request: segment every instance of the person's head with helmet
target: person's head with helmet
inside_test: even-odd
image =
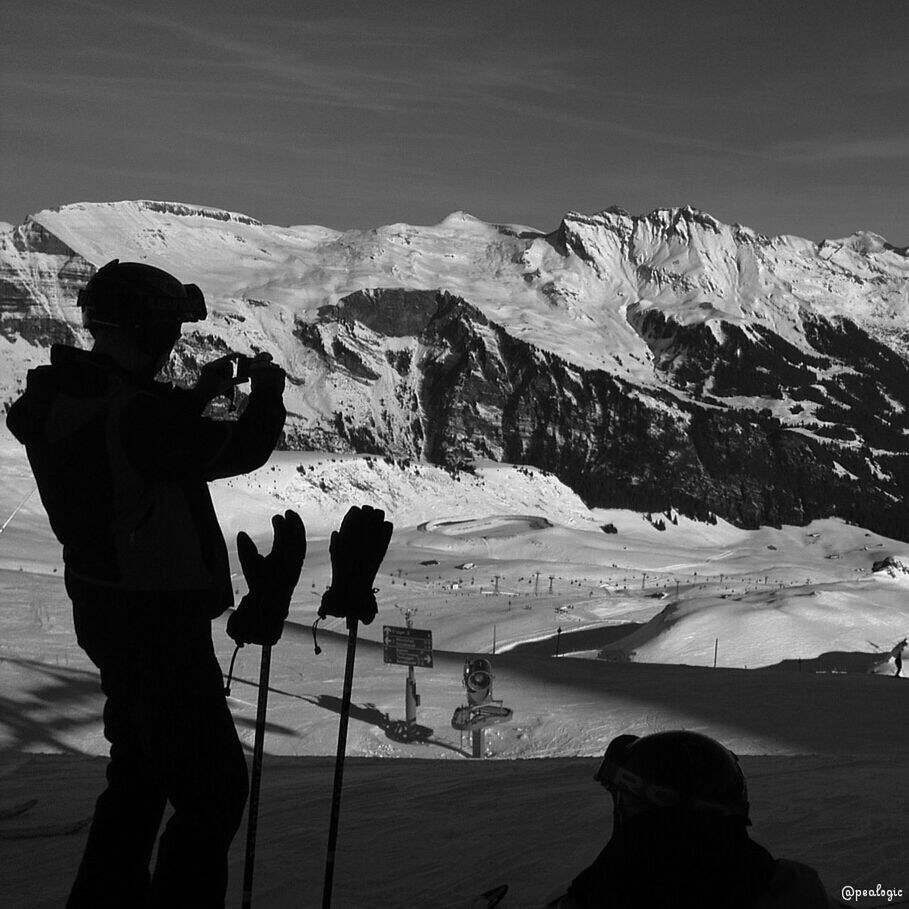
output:
[[[612,836],[596,861],[576,878],[568,892],[574,900],[570,905],[608,907],[657,906],[750,906],[752,895],[761,891],[772,876],[774,861],[768,852],[748,838],[749,806],[746,783],[736,756],[714,739],[696,732],[670,731],[643,736],[622,735],[611,742],[594,777],[611,793],[614,808]]]
[[[77,304],[82,311],[83,324],[93,336],[95,352],[110,356],[122,367],[132,372],[153,376],[163,367],[179,337],[182,323],[205,320],[207,314],[203,294],[196,284],[184,284],[166,271],[143,263],[121,262],[115,259],[99,269],[79,294]]]
[[[733,829],[750,825],[747,786],[736,755],[709,736],[689,731],[666,731],[645,736],[621,735],[610,743],[595,777],[612,795],[614,804],[614,822],[617,832],[635,818],[664,822],[668,816],[696,824],[717,822]]]

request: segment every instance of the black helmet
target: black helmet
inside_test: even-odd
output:
[[[658,808],[677,808],[698,813],[737,817],[750,825],[747,786],[736,755],[709,736],[687,731],[666,731],[645,736],[621,735],[609,744],[595,778],[615,795],[627,793]]]
[[[196,284],[183,284],[167,272],[147,264],[127,262],[122,264],[116,258],[98,270],[78,296],[77,304],[83,313],[83,324],[90,329],[95,326],[108,326],[121,328],[150,329],[160,326],[171,326],[205,319],[207,314],[203,294]]]

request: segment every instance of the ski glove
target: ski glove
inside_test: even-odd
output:
[[[275,515],[272,519],[274,538],[271,552],[266,556],[261,555],[252,539],[242,530],[237,537],[237,549],[240,562],[249,590],[228,620],[227,633],[241,646],[246,643],[273,645],[279,640],[289,608],[290,599],[299,578],[306,552],[305,526],[299,516],[294,510],[287,510],[284,515]]]
[[[385,511],[365,505],[361,507],[351,507],[345,516],[339,530],[333,532],[330,541],[330,552],[332,567],[332,584],[323,595],[319,612],[320,619],[330,615],[359,621],[369,625],[378,613],[373,585],[377,571],[386,553],[393,531],[393,524],[385,519]]]

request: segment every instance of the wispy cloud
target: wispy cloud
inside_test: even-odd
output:
[[[819,234],[835,228],[797,227],[804,221],[845,206],[845,199],[867,201],[872,221],[887,229],[879,210],[902,226],[909,143],[900,116],[907,101],[909,46],[895,28],[896,0],[831,4],[821,17],[799,3],[771,13],[740,0],[712,0],[670,20],[660,0],[613,4],[584,0],[560,7],[518,0],[432,3],[415,0],[276,0],[257,5],[241,0],[43,0],[1,0],[0,71],[3,197],[24,209],[36,194],[47,196],[47,172],[56,170],[55,193],[77,185],[83,198],[153,194],[194,197],[279,220],[297,204],[285,201],[262,213],[255,200],[278,198],[271,186],[299,187],[329,224],[434,217],[439,209],[495,204],[506,219],[516,212],[528,223],[548,223],[557,211],[614,201],[642,210],[677,199],[719,198],[733,220],[748,221],[752,209],[789,208],[783,227]],[[862,183],[846,188],[851,164]],[[819,195],[816,188],[830,183],[843,191]],[[799,189],[804,188],[815,207],[810,217]]]
[[[775,143],[767,148],[767,154],[781,160],[799,163],[815,163],[854,162],[876,160],[897,160],[909,158],[909,135],[894,137],[862,137],[852,138],[830,137],[821,139],[801,140]]]
[[[397,30],[375,13],[367,26],[342,17],[315,19],[304,12],[296,19],[260,17],[246,35],[236,23],[228,28],[222,16],[203,26],[185,17],[175,17],[127,5],[117,6],[92,0],[76,0],[81,7],[122,22],[122,28],[133,35],[150,29],[169,34],[190,49],[155,61],[154,75],[125,75],[153,90],[167,91],[167,84],[179,85],[184,91],[212,88],[202,74],[216,70],[223,74],[224,92],[245,92],[250,84],[258,82],[262,89],[285,96],[293,92],[303,102],[377,112],[407,112],[415,106],[452,104],[496,107],[511,92],[531,90],[542,96],[568,95],[577,88],[577,76],[571,73],[565,53],[533,51],[516,44],[500,52],[478,47],[465,24],[410,22]],[[133,52],[100,46],[84,49],[83,56],[97,62],[106,61],[126,67]]]
[[[85,69],[64,80],[57,74],[31,72],[10,78],[17,88],[96,104],[121,100],[134,93],[161,99],[178,99],[184,107],[196,99],[220,99],[253,104],[259,99],[264,110],[277,104],[344,109],[383,116],[436,118],[443,109],[474,124],[473,140],[482,144],[484,127],[494,131],[509,119],[528,130],[557,129],[571,142],[574,133],[583,132],[585,141],[606,141],[617,138],[666,148],[748,157],[755,152],[684,128],[650,127],[660,109],[672,108],[678,117],[686,102],[644,88],[638,91],[596,78],[597,55],[563,47],[527,46],[515,38],[489,42],[477,41],[468,16],[435,20],[424,15],[402,25],[374,12],[366,24],[338,14],[318,19],[302,7],[299,16],[258,16],[246,31],[224,12],[203,23],[189,13],[177,16],[130,4],[117,5],[99,0],[74,0],[73,5],[100,17],[126,35],[167,35],[173,39],[164,54],[136,62],[133,47],[116,48],[101,42],[71,52]]]

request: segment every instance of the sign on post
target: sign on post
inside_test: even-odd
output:
[[[383,640],[384,662],[416,667],[431,668],[433,664],[432,643],[432,634],[430,630],[423,630],[390,626],[383,626]]]

